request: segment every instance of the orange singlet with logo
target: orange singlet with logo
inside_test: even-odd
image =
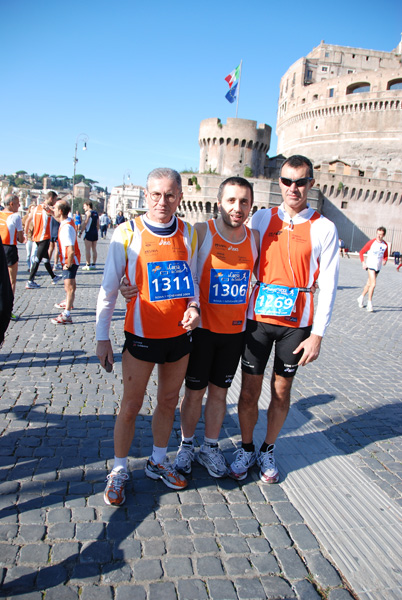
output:
[[[16,221],[18,217],[18,213],[16,213],[9,211],[4,210],[0,212],[0,236],[4,245],[17,245],[17,226]]]
[[[308,288],[318,279],[319,269],[319,261],[316,257],[313,247],[314,243],[312,232],[312,225],[320,216],[319,212],[313,211],[310,217],[299,222],[289,224],[281,219],[278,213],[278,207],[271,209],[271,217],[265,230],[260,231],[260,260],[258,272],[258,280],[263,283],[294,288]],[[313,321],[314,311],[313,299],[311,293],[299,292],[294,308],[290,316],[279,316],[255,314],[254,309],[259,287],[258,285],[254,288],[247,317],[257,321],[295,328],[311,325]]]
[[[47,240],[51,238],[50,231],[51,215],[47,213],[45,209],[43,203],[34,209],[33,216],[34,227],[33,236],[33,240],[36,242]]]
[[[194,295],[194,285],[189,264],[192,258],[196,244],[196,235],[193,229],[180,219],[176,219],[177,225],[175,232],[171,235],[165,236],[160,236],[150,231],[144,224],[140,216],[133,220],[135,224],[133,238],[127,249],[127,258],[126,275],[130,282],[135,282],[139,291],[136,297],[128,303],[124,330],[141,337],[154,339],[176,337],[185,333],[181,323],[184,313],[187,309],[188,299]]]
[[[245,234],[244,239],[238,243],[229,242],[221,236],[216,227],[215,222],[212,218],[207,223],[208,229],[204,240],[198,254],[198,268],[200,291],[201,327],[213,332],[226,334],[239,333],[245,330],[246,318],[245,319],[249,295],[249,291],[253,268],[258,254],[254,236],[250,228],[244,227]]]
[[[73,245],[74,245],[74,264],[79,265],[80,263],[81,256],[77,238],[76,228],[72,220],[64,220],[60,225],[58,233],[58,242],[60,254],[62,258],[62,265],[66,264],[68,259],[67,252],[67,247]],[[73,232],[63,229],[66,227],[72,228]]]

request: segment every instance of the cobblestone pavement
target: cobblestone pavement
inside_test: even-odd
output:
[[[111,331],[117,362],[111,375],[101,370],[94,354],[95,306],[102,270],[78,273],[78,285],[72,326],[53,326],[49,320],[59,312],[52,305],[64,298],[61,284],[54,286],[41,266],[37,280],[42,286],[39,290],[24,290],[25,264],[21,259],[14,312],[22,317],[10,325],[0,356],[0,503],[0,597],[36,600],[86,600],[257,599],[348,600],[353,592],[292,501],[286,490],[285,462],[279,465],[285,482],[272,486],[263,485],[254,471],[241,485],[229,479],[213,480],[201,466],[195,464],[188,488],[178,493],[144,476],[144,464],[152,449],[151,420],[157,385],[152,377],[138,422],[129,463],[131,474],[125,505],[118,510],[103,504],[104,481],[113,456],[113,424],[122,390],[120,352],[125,309],[119,300]],[[334,317],[319,360],[300,371],[294,384],[293,405],[343,454],[350,455],[358,468],[394,502],[401,504],[402,440],[400,392],[402,275],[390,264],[380,274],[374,300],[374,314],[358,309],[356,300],[365,278],[357,259],[341,260],[341,278]],[[225,420],[220,444],[229,459],[240,438],[235,413],[231,410]],[[173,458],[180,438],[178,413],[168,451]],[[100,268],[104,264],[108,242],[99,242]],[[204,428],[200,423],[196,438],[201,442]]]

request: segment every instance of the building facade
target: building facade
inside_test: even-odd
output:
[[[110,218],[114,221],[119,211],[122,211],[124,215],[128,220],[140,214],[146,212],[145,196],[143,187],[130,184],[128,185],[115,186],[112,190],[108,202],[106,211]]]

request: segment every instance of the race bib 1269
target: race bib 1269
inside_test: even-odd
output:
[[[181,298],[194,296],[194,285],[190,268],[186,261],[162,261],[160,262],[152,262],[147,264],[149,288],[149,294],[151,302]]]
[[[298,288],[290,288],[283,286],[260,283],[258,294],[255,306],[255,314],[263,315],[282,316],[288,316],[291,314],[299,292]]]
[[[241,269],[211,269],[210,275],[209,304],[243,304],[247,302],[247,296],[249,283],[250,271]]]

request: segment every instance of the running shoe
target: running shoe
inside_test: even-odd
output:
[[[175,460],[173,464],[173,468],[183,475],[190,474],[192,469],[192,463],[194,459],[194,447],[193,443],[187,443],[182,441],[179,447]]]
[[[359,296],[357,300],[359,308],[363,308],[364,307],[363,302],[363,296]]]
[[[93,264],[91,265],[90,265],[89,269],[92,270],[96,270],[96,266],[97,265]]]
[[[90,270],[90,266],[88,265],[86,265],[82,267],[83,272],[84,271],[88,271]]]
[[[28,289],[37,289],[41,286],[34,281],[32,281],[28,280],[26,283],[25,288]]]
[[[66,309],[66,300],[63,301],[62,300],[59,304],[55,304],[54,307],[62,310]],[[72,305],[71,309],[75,308]]]
[[[373,307],[372,302],[369,301],[367,305],[366,311],[367,310],[369,312],[374,312],[374,311]]]
[[[160,479],[170,488],[179,490],[183,489],[187,486],[187,482],[183,475],[180,474],[173,466],[170,462],[168,457],[166,456],[162,464],[155,464],[150,457],[148,460],[145,469],[145,474],[152,479]]]
[[[52,284],[55,285],[64,278],[63,277],[62,275],[55,275],[55,276],[52,280]]]
[[[248,469],[254,465],[256,461],[256,452],[247,452],[242,448],[240,448],[235,452],[236,458],[231,464],[229,468],[229,476],[237,480],[242,480],[246,478],[248,473]]]
[[[62,313],[56,318],[51,319],[51,322],[54,324],[64,324],[62,325],[68,324],[72,324],[72,319],[70,315],[68,316],[67,316],[63,313]]]
[[[257,463],[260,468],[260,478],[263,482],[271,484],[277,483],[279,480],[279,473],[276,465],[274,456],[273,451],[275,447],[273,444],[266,452],[260,452],[257,459]]]
[[[126,483],[129,478],[128,474],[123,470],[119,470],[117,471],[113,471],[106,477],[107,485],[105,489],[104,496],[104,500],[106,504],[116,506],[121,506],[125,501],[125,495],[124,490]]]
[[[14,314],[15,313],[11,313],[11,320],[16,321],[19,319],[19,316]]]
[[[206,468],[211,476],[217,478],[225,477],[228,473],[228,466],[224,456],[218,445],[209,445],[203,444],[201,447],[199,452],[196,457],[197,461]]]

